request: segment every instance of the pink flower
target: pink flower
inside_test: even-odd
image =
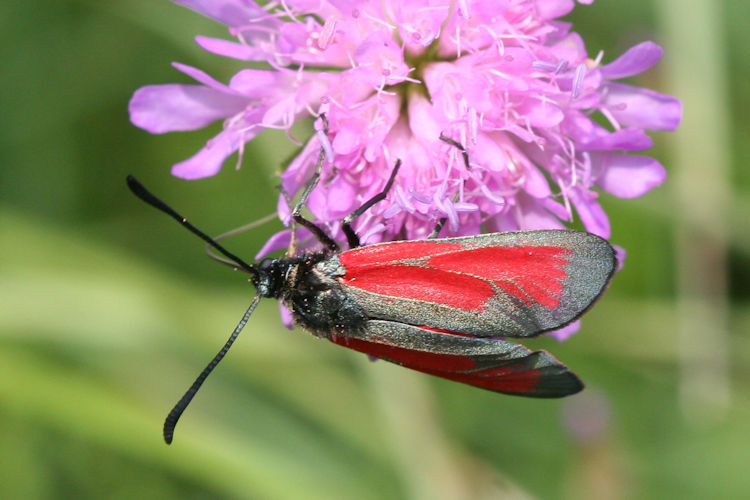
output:
[[[197,37],[197,44],[218,55],[253,62],[254,68],[239,71],[227,85],[194,68],[177,63],[175,67],[199,83],[144,86],[131,99],[130,112],[133,123],[153,133],[196,129],[223,118],[224,129],[193,157],[172,167],[173,175],[191,180],[216,174],[227,158],[267,127],[289,130],[298,119],[327,114],[330,148],[320,182],[307,203],[312,215],[336,238],[344,242],[338,222],[382,188],[398,158],[403,166],[387,199],[368,210],[354,225],[364,244],[386,240],[424,238],[442,217],[448,221],[440,236],[475,234],[480,232],[561,227],[577,215],[588,231],[609,238],[609,221],[598,200],[601,191],[622,198],[639,197],[664,181],[665,169],[653,158],[633,153],[651,148],[652,142],[644,130],[674,130],[682,114],[677,98],[615,81],[644,71],[659,61],[663,50],[653,42],[641,43],[606,65],[600,55],[590,59],[582,38],[558,18],[572,11],[573,0],[432,0],[398,1],[284,0],[259,6],[246,0],[174,0],[228,26],[234,41]],[[314,134],[282,175],[283,188],[291,195],[298,193],[308,180],[325,136]],[[284,247],[289,235],[282,233],[268,241],[261,254]],[[459,149],[440,139],[441,133],[466,147],[471,167],[466,169]],[[288,223],[289,207],[281,196],[278,214]]]

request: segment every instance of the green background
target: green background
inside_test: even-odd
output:
[[[671,172],[667,183],[639,200],[601,199],[613,223],[613,242],[629,250],[628,261],[603,300],[586,317],[581,332],[565,343],[543,338],[528,345],[552,350],[587,381],[586,392],[563,401],[538,401],[507,397],[414,373],[282,328],[275,303],[263,303],[225,361],[212,376],[180,423],[173,446],[165,447],[160,434],[164,416],[230,332],[254,293],[243,276],[207,260],[198,239],[136,200],[125,187],[124,177],[131,173],[213,235],[272,212],[276,202],[274,175],[296,150],[280,133],[265,133],[249,145],[241,171],[228,164],[216,177],[193,183],[170,177],[168,166],[191,155],[219,128],[154,137],[128,123],[127,102],[138,86],[188,80],[168,65],[172,61],[187,62],[225,80],[240,66],[201,51],[191,39],[195,34],[226,36],[223,27],[165,0],[0,2],[0,331],[0,498],[505,498],[742,498],[750,492],[750,386],[749,381],[750,171],[747,167],[750,98],[747,31],[750,3],[660,0],[579,5],[570,17],[593,55],[604,49],[606,62],[640,40],[654,39],[667,49],[664,61],[634,82],[682,97],[686,118],[678,134],[656,133],[656,154]],[[278,225],[270,224],[229,242],[235,252],[251,257]],[[589,431],[572,434],[569,422]]]

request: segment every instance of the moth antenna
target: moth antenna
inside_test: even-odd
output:
[[[258,273],[257,269],[226,249],[205,233],[193,225],[184,217],[150,192],[137,180],[132,175],[128,175],[127,180],[128,186],[133,193],[143,201],[170,216],[176,220],[194,234],[201,238],[210,246],[214,248],[227,257],[239,267],[256,277]]]
[[[176,424],[191,401],[208,376],[224,357],[246,324],[260,300],[260,295],[256,295],[249,307],[223,347],[203,370],[190,387],[169,413],[165,420],[163,431],[163,436],[166,443],[171,444],[173,437]]]
[[[276,213],[274,212],[257,220],[233,229],[212,238],[214,242],[217,242],[243,232],[248,231],[276,219]],[[212,251],[212,245],[206,243],[205,250],[210,258],[220,263],[233,267],[237,267],[237,264],[233,261],[222,257]]]

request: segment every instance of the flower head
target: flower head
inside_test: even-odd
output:
[[[664,180],[666,171],[655,159],[635,153],[653,145],[645,130],[673,130],[680,120],[681,106],[676,98],[616,81],[653,67],[663,53],[654,42],[642,42],[608,64],[588,55],[582,38],[558,18],[573,9],[573,0],[379,0],[281,0],[258,5],[247,0],[174,0],[228,26],[234,41],[197,37],[196,42],[212,53],[254,63],[223,85],[198,69],[176,63],[175,67],[198,83],[161,85],[139,88],[129,105],[133,123],[153,133],[197,129],[222,118],[224,129],[193,157],[173,166],[173,175],[192,180],[216,174],[226,159],[267,127],[288,130],[299,119],[326,113],[329,135],[314,134],[281,176],[283,189],[290,197],[300,192],[311,175],[321,146],[328,148],[320,182],[308,200],[308,208],[335,238],[343,240],[338,222],[383,188],[396,159],[402,160],[401,171],[386,201],[376,204],[355,222],[363,243],[426,237],[441,218],[448,220],[440,236],[476,234],[480,232],[561,227],[577,215],[588,231],[609,238],[610,223],[598,200],[601,191],[623,198],[639,197]],[[262,253],[281,248],[289,236],[281,233],[268,242]],[[288,222],[289,208],[284,196],[280,196],[279,215]],[[457,144],[464,146],[469,158],[467,167]]]

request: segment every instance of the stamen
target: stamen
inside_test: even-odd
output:
[[[591,158],[589,153],[584,151],[581,156],[582,156],[583,182],[584,187],[590,187],[592,184],[592,167]]]
[[[574,155],[570,159],[570,173],[571,171],[570,187],[572,187],[576,185],[578,181],[578,171],[576,167],[576,160]]]
[[[506,34],[500,35],[497,38],[514,40],[520,42],[526,40],[532,41],[536,41],[538,37],[531,35],[524,35],[513,33]]]
[[[466,0],[459,0],[458,3],[458,7],[459,15],[465,19],[470,19],[470,17],[469,8],[467,3]]]
[[[326,50],[332,40],[335,33],[336,25],[336,21],[333,17],[329,17],[326,21],[320,33],[317,41],[317,45],[320,50]]]
[[[284,11],[294,22],[300,23],[302,22],[298,19],[297,19],[292,10],[287,6],[285,1],[282,0],[280,3]]]
[[[422,37],[421,42],[420,42],[423,47],[427,47],[436,39],[438,35],[431,31],[426,34],[426,35]]]
[[[515,157],[508,155],[508,161],[506,165],[508,170],[511,175],[511,185],[515,187],[521,186],[525,181],[525,177],[523,169],[517,164]]]
[[[501,78],[510,80],[512,78],[506,73],[504,73],[496,69],[493,69],[489,70],[489,74],[490,73]]]
[[[459,58],[462,56],[461,42],[460,27],[458,24],[456,27],[455,41],[456,47],[456,57]]]
[[[382,232],[386,229],[385,225],[381,223],[377,223],[369,228],[363,235],[360,239],[361,243],[366,243],[372,236]]]
[[[445,207],[447,210],[446,216],[447,215],[449,221],[449,225],[452,231],[456,232],[459,228],[459,219],[453,202],[449,199],[445,199]]]
[[[333,149],[328,137],[325,132],[325,131],[321,129],[317,129],[316,132],[317,137],[326,157],[326,161],[330,164],[334,162],[335,156]]]
[[[239,171],[241,167],[243,158],[244,158],[244,154],[246,142],[243,137],[239,144],[237,152],[237,160],[235,166],[235,170]],[[244,136],[245,135],[241,133],[240,135]]]
[[[428,196],[418,192],[413,189],[415,188],[409,188],[409,192],[411,197],[417,201],[424,204],[431,204],[433,199]]]
[[[585,63],[582,63],[576,68],[573,80],[572,87],[572,96],[575,100],[577,98],[581,95],[583,84],[583,82],[587,72],[587,67]]]
[[[486,24],[483,24],[478,27],[487,31],[490,35],[494,41],[498,48],[498,52],[501,57],[504,55],[505,48],[504,43],[500,37],[491,29],[491,27]]]
[[[563,179],[559,179],[559,183],[561,190],[561,194],[563,199],[563,203],[566,211],[568,215],[569,220],[572,220],[573,214],[572,208],[568,192],[568,188],[562,180]]]
[[[397,204],[393,204],[383,211],[382,216],[385,219],[389,219],[402,212],[402,207]]]
[[[478,121],[476,108],[472,106],[468,110],[468,127],[469,137],[472,144],[476,145],[478,141]]]
[[[538,71],[549,73],[556,72],[558,66],[553,63],[545,61],[538,60],[532,62],[532,68]]]
[[[602,50],[600,50],[597,55],[593,62],[593,67],[599,66],[603,57],[604,51]]]
[[[481,184],[480,189],[483,195],[488,199],[494,203],[501,206],[506,204],[505,198],[496,196],[488,187],[486,184]]]
[[[606,107],[602,106],[599,110],[605,118],[609,121],[612,126],[614,130],[618,131],[622,128],[619,122]],[[617,108],[613,106],[614,109],[618,109]]]
[[[381,24],[391,31],[395,31],[398,27],[392,24],[391,24],[384,20],[379,18],[372,15],[367,12],[364,12],[364,15],[371,20]]]
[[[453,204],[456,212],[472,212],[476,211],[480,208],[477,204],[468,202],[457,202]]]
[[[433,198],[437,197],[440,200],[446,198],[446,194],[447,188],[446,184],[449,180],[450,172],[452,169],[452,162],[450,162],[448,166],[448,170],[446,172],[446,176],[443,181],[438,188],[436,192],[433,196]]]
[[[434,204],[438,209],[441,213],[447,214],[448,210],[443,202],[443,197],[439,195],[441,194],[436,192],[433,196],[432,200]]]
[[[395,191],[396,200],[399,205],[404,209],[410,213],[414,213],[416,211],[414,206],[405,194],[402,187],[397,185]]]
[[[391,81],[393,85],[394,84],[401,83],[405,81],[407,81],[413,83],[419,84],[423,83],[420,80],[416,79],[406,76],[401,76],[395,75],[397,76],[393,76],[388,80]]]

